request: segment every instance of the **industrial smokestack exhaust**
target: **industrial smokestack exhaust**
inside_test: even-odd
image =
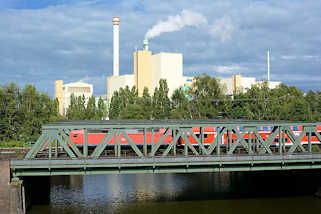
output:
[[[113,53],[113,75],[115,76],[119,76],[119,17],[113,17]]]

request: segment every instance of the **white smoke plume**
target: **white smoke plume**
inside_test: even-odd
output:
[[[181,11],[181,13],[175,16],[169,16],[167,20],[168,21],[160,21],[155,25],[151,28],[149,29],[145,35],[145,39],[150,39],[158,36],[166,32],[172,32],[181,30],[183,27],[188,26],[192,26],[197,27],[203,25],[207,25],[207,20],[202,14],[188,10],[185,9]]]

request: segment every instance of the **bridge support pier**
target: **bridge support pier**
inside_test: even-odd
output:
[[[10,177],[10,171],[9,160],[0,160],[0,213],[15,214],[23,214],[25,213],[25,209],[24,190],[23,183],[20,179],[15,179],[11,180]]]

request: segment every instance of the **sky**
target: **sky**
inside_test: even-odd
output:
[[[142,42],[147,34],[150,42],[150,49],[153,53],[164,52],[177,52],[183,54],[183,72],[185,76],[193,76],[205,73],[214,77],[229,77],[235,73],[247,77],[255,77],[259,80],[267,78],[266,54],[269,49],[271,53],[270,60],[271,80],[295,86],[304,91],[313,90],[321,90],[321,0],[216,0],[114,0],[0,0],[0,85],[15,81],[21,88],[28,84],[36,85],[37,90],[48,93],[52,97],[54,93],[54,81],[62,79],[65,83],[80,81],[94,84],[94,95],[106,94],[106,77],[112,75],[113,63],[113,39],[112,18],[118,15],[120,19],[120,74],[133,74],[133,51],[142,48]]]

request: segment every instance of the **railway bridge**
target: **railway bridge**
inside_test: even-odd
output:
[[[255,121],[191,120],[163,120],[111,121],[66,121],[44,125],[40,137],[23,159],[10,161],[10,168],[12,177],[27,176],[40,176],[90,174],[154,173],[179,173],[202,172],[238,171],[276,170],[299,169],[321,169],[321,154],[320,150],[321,136],[317,123],[311,123],[280,121]],[[71,139],[77,135],[81,140],[81,146]]]
[[[321,169],[321,141],[320,126],[315,123],[310,123],[275,121],[231,121],[209,120],[172,120],[160,121],[154,120],[152,121],[67,121],[43,125],[41,136],[25,156],[21,159],[13,159],[8,162],[0,161],[0,213],[25,213],[26,209],[32,202],[30,191],[33,186],[41,187],[41,193],[37,192],[37,198],[47,198],[50,187],[49,176],[60,175],[113,174],[136,173],[182,173],[236,171],[249,171],[311,169]]]

